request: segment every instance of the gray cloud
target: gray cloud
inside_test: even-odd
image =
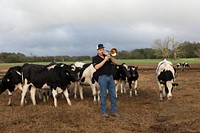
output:
[[[142,48],[151,47],[155,39],[165,39],[166,36],[173,34],[178,41],[199,41],[199,32],[198,27],[200,22],[200,18],[198,14],[200,10],[199,6],[200,2],[199,0],[176,0],[178,1],[170,0],[119,0],[58,0],[31,0],[27,1],[21,0],[2,0],[0,3],[0,48],[1,46],[0,52],[20,52],[28,55],[32,54],[41,56],[52,55],[68,55],[72,56],[77,55],[92,55],[96,54],[96,45],[99,43],[104,43],[107,49],[114,47],[120,50],[131,50],[137,48]]]

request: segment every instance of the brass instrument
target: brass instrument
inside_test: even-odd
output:
[[[106,50],[106,52],[110,53],[111,56],[116,56],[118,52],[116,48],[112,48],[111,50]]]

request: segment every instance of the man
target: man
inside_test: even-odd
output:
[[[116,64],[117,62],[117,60],[111,57],[110,56],[109,54],[104,52],[104,45],[102,44],[98,44],[97,49],[97,55],[93,57],[92,62],[96,71],[96,75],[98,75],[98,82],[100,86],[100,91],[101,97],[100,101],[102,116],[105,117],[109,117],[106,106],[106,102],[107,90],[107,88],[110,96],[111,108],[111,113],[110,115],[114,117],[116,117],[119,115],[115,112],[117,111],[116,106],[116,95],[115,86],[113,78],[112,69],[112,63]]]

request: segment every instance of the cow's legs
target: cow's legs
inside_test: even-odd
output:
[[[138,95],[137,90],[138,80],[136,80],[135,83],[134,87],[135,95],[136,97]]]
[[[45,90],[44,94],[46,95],[43,95],[44,99],[43,97],[43,102],[45,102],[49,101],[50,95],[51,95],[51,91],[49,90]]]
[[[41,89],[37,89],[36,92],[38,95],[39,99],[42,99],[43,98],[42,94],[42,90]]]
[[[115,79],[115,85],[116,93],[116,97],[119,95],[117,95],[119,84],[119,79],[118,81],[116,80]]]
[[[74,99],[77,99],[77,93],[78,81],[75,81],[74,84]]]
[[[163,91],[164,85],[162,84],[158,81],[157,81],[159,89],[160,100],[163,100],[163,93],[164,89]]]
[[[100,100],[100,90],[97,91],[98,99],[98,103]]]
[[[66,88],[63,93],[67,101],[68,105],[72,106],[71,105],[71,102],[69,98],[69,96],[68,89]]]
[[[54,106],[57,107],[57,94],[58,94],[56,90],[54,89],[52,89],[52,93],[54,100]]]
[[[6,105],[11,106],[12,104],[12,91],[11,93],[8,89],[9,101],[8,99],[8,104]]]
[[[167,98],[169,100],[171,100],[172,96],[172,86],[173,88],[172,82],[174,81],[167,81],[166,83],[169,93],[168,91]]]
[[[79,85],[79,89],[80,99],[83,100],[84,99],[83,94],[83,86],[81,85]]]
[[[126,85],[125,87],[126,81],[122,80],[121,81],[121,93],[127,94],[126,93]]]
[[[129,89],[130,93],[130,97],[132,97],[132,85],[131,87],[132,83],[130,81],[129,83],[129,87],[130,91]]]
[[[21,106],[24,106],[24,103],[25,99],[24,99],[28,90],[29,85],[27,85],[27,80],[25,80],[25,85],[23,87],[21,97]]]
[[[97,94],[95,84],[92,84],[90,85],[91,87],[94,99],[94,102],[96,102],[96,98]]]
[[[30,90],[31,97],[33,105],[36,105],[35,95],[36,93],[36,88],[32,86]]]

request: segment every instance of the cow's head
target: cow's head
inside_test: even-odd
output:
[[[129,78],[131,76],[128,70],[128,66],[124,63],[123,62],[122,67],[124,72],[127,78]]]
[[[69,70],[71,73],[71,81],[73,82],[78,81],[79,78],[80,68],[75,66],[75,64],[71,64],[70,66],[69,64]]]
[[[21,71],[21,66],[14,66],[16,67],[11,67],[6,73],[4,77],[3,76],[2,81],[0,87],[0,94],[4,92],[4,91],[8,89],[10,92],[14,91],[15,89],[15,85],[17,85],[17,84],[22,82]]]
[[[121,78],[125,80],[125,79],[130,77],[131,76],[129,72],[128,71],[128,66],[124,63],[120,65],[115,65],[115,69],[116,73],[115,71],[116,75],[117,75]]]
[[[139,66],[128,66],[128,70],[132,78],[133,77],[138,77],[139,76],[137,71],[138,67]]]
[[[70,79],[68,80],[73,82],[78,80],[78,72],[75,65],[73,64],[68,65],[64,64],[57,64],[59,65],[63,65],[64,70],[68,79]]]

